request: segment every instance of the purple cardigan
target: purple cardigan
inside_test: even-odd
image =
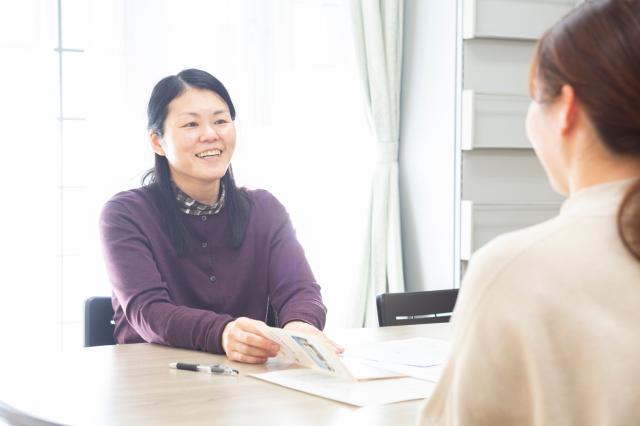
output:
[[[186,257],[178,257],[161,221],[160,216],[148,189],[144,187],[119,193],[106,203],[101,214],[100,225],[104,256],[113,291],[112,303],[115,311],[115,338],[118,343],[150,342],[217,353],[224,353],[221,343],[222,330],[227,323],[241,316],[265,321],[269,301],[277,313],[280,325],[297,319],[323,329],[327,310],[322,302],[319,286],[315,280],[285,209],[272,194],[263,190],[247,191],[253,205],[245,239],[241,247],[235,250],[227,247],[224,233],[227,222],[227,212],[224,208],[219,214],[206,216],[182,215],[186,225],[195,238],[194,247]]]

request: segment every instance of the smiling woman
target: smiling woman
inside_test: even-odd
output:
[[[188,193],[193,193],[195,198],[207,204],[213,204],[218,198],[218,190],[221,178],[226,172],[234,151],[236,134],[228,107],[223,99],[215,93],[207,90],[190,88],[174,101],[165,123],[165,131],[162,138],[158,129],[151,130],[151,139],[153,151],[157,154],[167,158],[172,178],[177,185]]]
[[[177,187],[205,205],[212,205],[218,200],[220,188],[224,192],[229,216],[229,225],[226,235],[232,247],[237,247],[242,243],[249,213],[249,201],[246,194],[237,190],[230,162],[235,149],[235,108],[227,91],[222,83],[209,74],[198,70],[186,70],[175,76],[170,76],[161,80],[153,90],[148,108],[148,128],[152,149],[155,153],[155,167],[146,174],[143,180],[151,184],[156,183],[152,188],[156,193],[157,202],[161,205],[168,230],[179,254],[183,254],[187,248],[186,233],[174,200],[174,193]],[[203,154],[215,148],[225,154],[210,161]]]
[[[148,125],[151,147],[155,154],[155,166],[146,174],[144,187],[116,194],[104,207],[101,218],[101,232],[107,268],[113,288],[112,302],[115,313],[115,338],[120,343],[149,342],[225,354],[230,358],[244,362],[259,363],[278,353],[278,345],[259,334],[258,329],[267,318],[268,310],[273,309],[278,325],[323,336],[326,311],[316,282],[284,208],[271,194],[263,190],[250,191],[236,186],[230,164],[236,144],[235,109],[227,91],[220,81],[204,71],[192,69],[162,79],[153,89],[148,108]]]

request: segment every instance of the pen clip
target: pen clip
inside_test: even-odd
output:
[[[226,365],[222,364],[210,364],[208,365],[212,374],[232,375],[236,375],[239,373],[238,370],[232,368]]]

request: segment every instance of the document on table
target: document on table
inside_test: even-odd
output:
[[[350,357],[386,363],[418,367],[427,367],[439,365],[445,362],[449,352],[449,343],[445,341],[431,338],[420,337],[416,338],[369,343],[347,348],[344,355]]]
[[[364,406],[378,404],[384,404],[425,398],[431,395],[436,384],[434,383],[412,378],[402,377],[361,381],[355,381],[320,372],[312,369],[297,368],[252,375],[253,377],[296,390],[356,406]]]
[[[295,365],[303,367],[250,375],[256,378],[311,394],[357,406],[388,403],[425,398],[432,393],[434,384],[413,378],[403,377],[403,373],[382,369],[364,360],[339,356],[321,340],[315,336],[274,328],[266,327],[261,330],[262,334],[280,344],[281,352],[275,361],[270,361],[270,364]]]
[[[437,383],[443,371],[444,364],[437,365],[426,367],[420,367],[398,364],[392,364],[383,362],[363,360],[361,362],[375,368],[383,369],[394,372],[401,375]]]
[[[441,340],[426,338],[413,338],[411,339],[369,343],[349,348],[345,352],[344,359],[351,359],[374,367],[419,379],[434,382],[438,381],[450,350],[449,342]]]
[[[401,374],[378,368],[362,361],[357,359],[344,360],[339,356],[320,339],[316,336],[265,326],[260,329],[262,334],[280,345],[280,352],[275,361],[281,364],[293,364],[313,370],[330,374],[351,380],[364,380],[396,377],[403,376]]]

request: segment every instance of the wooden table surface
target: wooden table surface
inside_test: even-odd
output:
[[[223,356],[150,344],[131,344],[86,348],[56,356],[41,354],[26,354],[23,360],[3,365],[0,380],[0,400],[16,409],[53,422],[72,425],[261,425],[324,425],[341,424],[368,425],[413,424],[422,401],[412,401],[360,408],[310,395],[248,377],[247,374],[269,371],[275,366],[231,363]],[[359,343],[423,336],[444,339],[449,337],[449,324],[430,324],[424,325],[344,330],[328,334],[337,342],[347,347]],[[228,363],[241,371],[238,377],[221,376],[171,369],[167,364],[178,361],[196,363]]]

